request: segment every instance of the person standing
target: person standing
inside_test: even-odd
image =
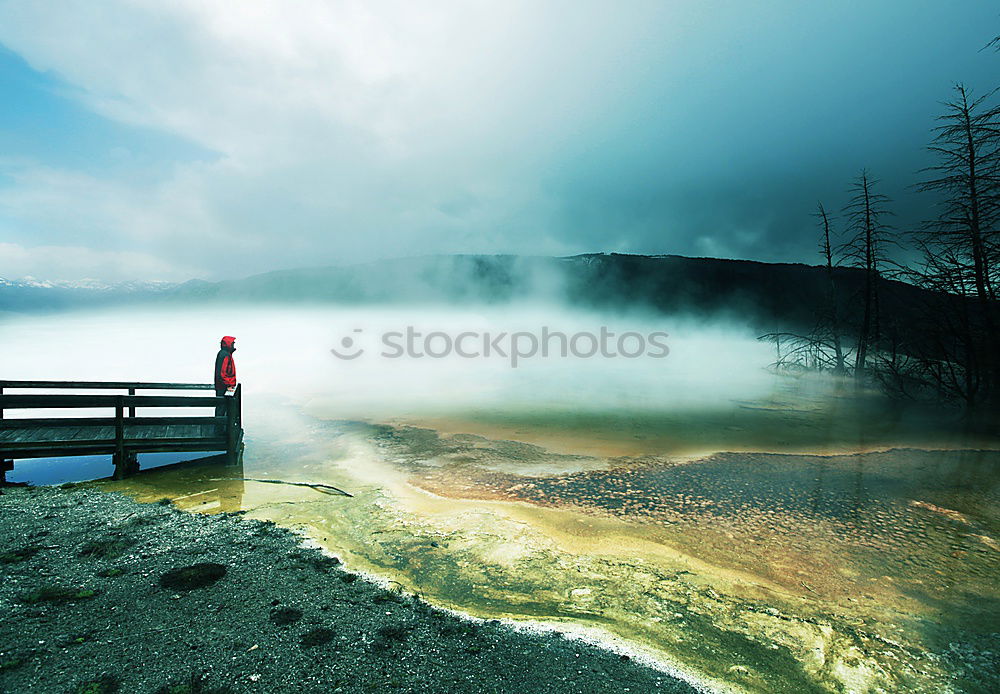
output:
[[[233,357],[235,350],[235,336],[223,336],[220,343],[220,349],[216,357],[214,373],[215,396],[222,396],[234,392],[237,384],[235,363]],[[225,416],[225,406],[216,406],[216,416]]]

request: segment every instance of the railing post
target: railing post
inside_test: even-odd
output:
[[[0,457],[0,487],[6,484],[6,472],[13,469],[13,460],[7,460]],[[4,401],[4,386],[0,383],[0,428],[2,428]]]
[[[127,473],[127,462],[125,458],[124,447],[124,398],[120,395],[116,397],[115,432],[115,452],[113,458],[115,468],[114,479],[121,479],[125,477]]]
[[[223,396],[226,400],[226,422],[227,444],[227,464],[234,465],[237,460],[238,432],[237,425],[237,417],[239,390],[238,384],[236,390],[232,397]]]
[[[138,470],[138,466],[137,453],[133,452],[129,452],[126,456],[126,472],[130,474]],[[129,418],[136,418],[136,409],[134,405],[129,405]],[[136,393],[136,388],[130,387],[128,391],[129,396],[134,396]]]
[[[242,388],[241,384],[237,384],[235,395],[237,402],[237,453],[234,460],[234,464],[238,464],[242,466],[244,445],[243,441],[244,435],[242,423]]]

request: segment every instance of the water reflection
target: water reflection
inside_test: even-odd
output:
[[[124,490],[146,501],[167,499],[182,510],[197,513],[231,513],[245,510],[244,498],[246,489],[245,475],[242,462],[232,465],[227,464],[226,455],[214,455],[140,471],[121,483],[111,482],[103,484],[104,489]]]

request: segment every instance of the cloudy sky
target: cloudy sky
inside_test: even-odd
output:
[[[840,209],[852,177],[867,166],[896,201],[897,225],[906,228],[926,213],[926,201],[909,190],[926,158],[928,132],[953,83],[961,80],[981,94],[1000,84],[1000,53],[981,49],[1000,29],[1000,10],[993,0],[839,0],[832,2],[713,0],[524,0],[401,1],[0,0],[0,277],[210,280],[290,267],[338,264],[435,252],[562,254],[595,251],[680,254],[816,262],[812,212],[817,198]]]

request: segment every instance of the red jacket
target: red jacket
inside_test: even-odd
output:
[[[237,382],[235,364],[232,354],[235,350],[234,344],[235,338],[231,336],[224,336],[221,341],[221,347],[216,358],[214,378],[214,382],[216,390],[221,390],[235,387]]]

